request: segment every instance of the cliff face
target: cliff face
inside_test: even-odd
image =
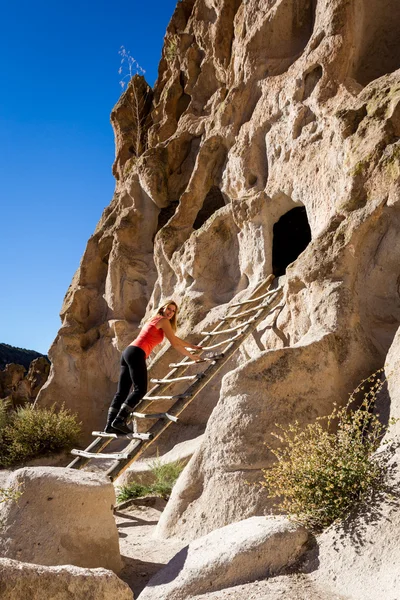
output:
[[[160,534],[193,537],[233,521],[268,510],[268,503],[261,490],[246,483],[257,480],[270,459],[263,445],[275,423],[295,418],[305,422],[330,410],[333,401],[344,402],[348,393],[363,376],[382,365],[400,321],[399,287],[400,277],[400,70],[400,6],[396,0],[187,0],[179,2],[167,31],[157,84],[151,93],[141,78],[136,80],[141,116],[134,119],[128,88],[111,115],[116,134],[115,195],[92,236],[63,304],[61,329],[51,349],[52,373],[38,400],[47,405],[56,400],[79,412],[89,431],[101,425],[117,379],[119,351],[132,339],[142,318],[171,295],[181,305],[182,335],[199,331],[218,317],[219,307],[272,272],[279,274],[304,249],[286,273],[283,307],[272,327],[267,321],[242,351],[235,370],[225,376],[218,404],[218,386],[212,390],[207,415],[213,410],[201,449],[194,456],[174,492],[160,526]],[[291,226],[281,217],[293,209],[298,210]]]

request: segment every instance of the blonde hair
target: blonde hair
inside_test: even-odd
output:
[[[164,310],[170,305],[171,305],[175,306],[176,310],[174,316],[170,319],[170,323],[173,330],[175,332],[177,328],[177,319],[178,307],[177,303],[173,300],[168,300],[168,301],[161,305],[157,310],[156,315],[164,315]]]

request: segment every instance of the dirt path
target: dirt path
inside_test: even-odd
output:
[[[120,538],[120,547],[125,566],[119,577],[133,589],[135,599],[141,600],[139,594],[148,583],[152,576],[168,562],[185,544],[181,542],[168,540],[157,540],[154,536],[156,525],[166,504],[164,500],[157,498],[146,498],[136,500],[137,504],[116,512],[116,520]],[[340,600],[346,600],[341,596],[331,593],[321,588],[314,583],[311,576],[302,574],[287,576],[279,576],[200,595],[187,600]]]
[[[139,503],[115,513],[120,540],[120,550],[125,566],[119,577],[129,585],[133,591],[135,599],[146,585],[153,575],[169,561],[185,544],[181,542],[166,540],[157,540],[153,537],[157,523],[165,506],[166,502],[160,498],[147,498],[136,501]]]

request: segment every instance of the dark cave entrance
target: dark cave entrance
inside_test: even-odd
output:
[[[219,209],[226,205],[225,203],[223,195],[218,186],[212,186],[205,198],[202,207],[199,211],[193,225],[193,229],[197,230]]]
[[[303,252],[311,240],[311,231],[308,221],[305,206],[294,208],[283,215],[275,224],[273,228],[273,238],[272,261],[273,274],[277,277],[285,274],[287,266],[295,261],[299,255]]]

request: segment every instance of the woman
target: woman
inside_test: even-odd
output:
[[[133,412],[134,408],[145,395],[147,391],[147,373],[146,360],[156,345],[162,342],[165,336],[176,350],[181,354],[192,358],[197,361],[201,360],[200,355],[190,353],[185,346],[198,351],[202,347],[191,344],[175,335],[178,307],[174,301],[168,301],[159,308],[156,315],[147,322],[136,339],[123,351],[121,359],[121,371],[117,390],[109,409],[105,429],[105,433],[132,433],[126,422],[129,415]],[[134,389],[129,394],[132,384]]]

